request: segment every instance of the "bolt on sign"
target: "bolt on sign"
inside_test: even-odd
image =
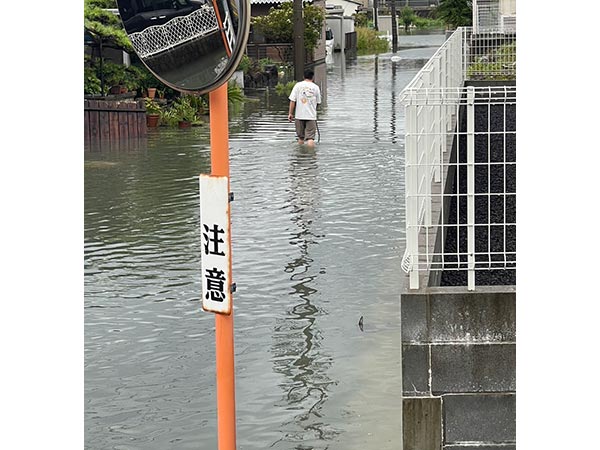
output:
[[[206,311],[224,314],[231,314],[231,292],[232,288],[230,262],[229,210],[228,176],[215,176],[200,174],[200,209],[202,244],[201,264],[202,278],[202,307]]]

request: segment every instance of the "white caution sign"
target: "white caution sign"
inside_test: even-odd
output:
[[[232,283],[231,278],[230,265],[229,206],[228,177],[222,176],[214,176],[201,174],[199,179],[200,187],[200,210],[202,241],[201,268],[202,272],[202,308],[207,311],[224,314],[231,314],[231,287]]]

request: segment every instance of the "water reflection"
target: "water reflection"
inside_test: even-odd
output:
[[[297,230],[292,233],[289,243],[297,249],[299,254],[286,264],[285,269],[293,283],[289,295],[297,299],[284,316],[277,320],[273,335],[273,359],[274,371],[285,375],[285,381],[279,385],[285,393],[281,406],[295,413],[294,417],[283,424],[284,434],[273,447],[289,448],[285,443],[292,443],[295,449],[313,449],[315,445],[331,439],[339,433],[322,415],[321,410],[328,397],[328,388],[333,382],[327,373],[332,363],[332,356],[322,349],[323,331],[319,325],[319,317],[328,314],[320,305],[321,295],[319,291],[317,277],[326,273],[311,256],[311,250],[324,236],[318,233],[321,205],[320,179],[317,154],[314,149],[308,149],[298,146],[290,162],[289,175],[290,186],[289,191],[290,218]],[[309,446],[305,445],[314,440]]]
[[[287,99],[265,89],[246,93],[256,99],[230,118],[232,205],[233,264],[238,290],[235,298],[236,392],[239,450],[396,450],[400,441],[400,402],[399,265],[404,247],[403,109],[392,93],[404,87],[419,69],[416,59],[430,57],[435,48],[400,51],[401,61],[392,62],[390,54],[378,56],[377,139],[373,130],[374,57],[344,58],[337,52],[326,69],[328,102],[318,116],[321,141],[313,151],[295,145],[293,126],[287,120]],[[200,309],[198,174],[211,172],[208,126],[183,130],[162,128],[148,134],[147,144],[88,150],[85,155],[85,449],[215,449],[217,435],[214,366],[214,318]],[[359,317],[364,315],[364,332],[358,328]]]
[[[379,141],[378,126],[378,119],[379,121],[378,114],[378,84],[379,80],[378,76],[379,68],[379,57],[376,55],[374,59],[374,81],[373,104],[373,134],[376,141]]]
[[[392,144],[396,144],[397,140],[396,137],[396,99],[399,93],[396,90],[396,80],[397,76],[396,72],[397,70],[396,63],[392,62],[391,90],[390,95],[391,106],[390,125],[390,135]]]
[[[144,136],[142,137],[135,137],[124,139],[95,140],[85,141],[84,150],[85,152],[94,153],[107,153],[132,152],[145,151],[148,146],[148,138]]]

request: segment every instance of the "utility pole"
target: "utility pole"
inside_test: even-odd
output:
[[[375,31],[378,31],[378,17],[377,6],[378,0],[372,0],[373,2],[373,15],[374,27]]]
[[[392,52],[396,54],[398,47],[398,40],[397,25],[396,4],[396,0],[391,0],[391,11],[392,45]]]
[[[303,9],[302,0],[293,0],[293,30],[294,72],[295,81],[302,81],[304,77],[305,52],[304,41],[304,32]]]

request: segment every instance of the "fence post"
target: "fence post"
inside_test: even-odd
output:
[[[441,138],[441,111],[442,107],[441,96],[441,87],[442,83],[441,78],[441,67],[440,58],[436,57],[434,64],[434,79],[435,81],[433,99],[433,114],[434,118],[433,133],[433,141],[435,156],[434,179],[437,184],[441,181],[441,166],[443,159],[442,153]]]
[[[464,27],[463,30],[462,37],[463,35],[462,44],[462,58],[461,71],[464,77],[467,71],[467,64],[468,66],[467,59],[467,35],[466,30]]]
[[[448,130],[448,106],[445,97],[446,97],[447,87],[449,86],[448,77],[448,50],[447,46],[441,54],[440,67],[441,73],[440,98],[441,102],[440,106],[441,116],[440,129],[441,137],[440,135],[441,155],[441,164],[444,160],[443,155],[447,150],[446,139],[446,134]]]
[[[406,199],[407,247],[410,259],[409,286],[410,289],[419,289],[419,271],[418,238],[419,226],[418,222],[419,218],[418,207],[418,155],[416,142],[417,138],[416,134],[417,122],[416,106],[413,91],[411,91],[408,99],[408,103],[405,108],[406,114],[406,140],[405,144],[406,150]]]
[[[427,228],[431,223],[431,196],[432,174],[432,168],[435,163],[432,150],[432,134],[433,116],[429,102],[430,98],[431,78],[431,71],[424,72],[425,92],[425,101],[423,106],[421,106],[424,113],[424,118],[422,127],[424,134],[423,138],[424,142],[422,149],[425,161],[424,168],[425,173],[423,175],[424,180],[422,185],[424,200],[424,223]]]
[[[454,91],[461,86],[459,73],[462,69],[462,61],[461,57],[462,47],[462,43],[461,38],[462,34],[457,31],[452,36],[452,50],[449,57],[451,78],[450,85]],[[452,131],[453,127],[453,118],[457,117],[456,106],[449,106],[449,111],[448,115],[449,119],[447,125],[447,131]],[[459,97],[460,93],[458,93]]]
[[[474,200],[475,188],[475,160],[474,117],[475,113],[474,102],[474,88],[471,86],[467,88],[467,241],[468,263],[468,290],[475,290],[475,204]]]

